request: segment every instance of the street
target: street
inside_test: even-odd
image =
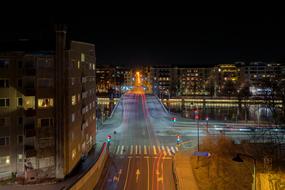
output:
[[[167,142],[166,144],[161,144],[159,139],[155,134],[154,128],[150,119],[151,115],[155,114],[162,117],[167,117],[167,113],[162,109],[158,107],[159,103],[153,106],[157,109],[149,108],[149,104],[152,104],[158,100],[152,96],[146,96],[142,93],[130,93],[123,96],[121,102],[123,109],[121,109],[122,113],[122,122],[120,126],[113,129],[116,130],[116,134],[112,133],[112,140],[110,146],[110,154],[111,160],[108,167],[107,174],[104,179],[101,189],[175,189],[175,184],[172,171],[172,159],[177,149],[175,140]]]

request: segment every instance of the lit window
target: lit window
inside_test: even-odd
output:
[[[78,69],[80,69],[80,61],[78,61],[77,64]]]
[[[81,53],[81,62],[85,62],[85,54],[83,53]]]
[[[72,152],[72,160],[75,158],[76,154],[76,149],[73,149]]]
[[[41,99],[38,99],[38,107],[40,108],[53,107],[53,98],[45,98]]]
[[[71,100],[72,105],[76,105],[76,95],[73,95],[72,98],[72,102]]]
[[[72,113],[72,122],[76,121],[75,120],[75,113]]]
[[[23,155],[22,154],[18,154],[18,161],[21,162],[23,161]]]

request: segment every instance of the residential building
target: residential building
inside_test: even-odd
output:
[[[82,155],[87,154],[91,149],[95,143],[96,132],[95,103],[95,45],[86,43],[66,40],[66,31],[60,28],[54,35],[56,39],[54,44],[48,49],[29,50],[15,51],[10,50],[0,53],[0,164],[0,173],[4,176],[11,176],[12,171],[20,174],[25,172],[30,179],[45,177],[50,177],[63,178],[73,170],[76,165],[80,162]]]

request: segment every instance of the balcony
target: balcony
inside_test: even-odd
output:
[[[24,71],[24,75],[29,76],[35,76],[36,72],[36,69],[34,68],[25,68]]]
[[[29,108],[25,110],[24,109],[24,113],[26,117],[32,117],[36,115],[36,110],[31,108]]]
[[[27,158],[32,157],[34,157],[38,154],[37,153],[34,146],[29,145],[25,145],[24,149],[26,157]]]
[[[26,138],[30,137],[34,137],[36,135],[35,126],[34,124],[27,124],[24,126],[25,136]]]
[[[33,87],[24,87],[23,90],[23,94],[26,96],[35,96],[35,88]]]

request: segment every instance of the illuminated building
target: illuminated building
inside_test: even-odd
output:
[[[240,76],[240,70],[236,65],[232,64],[222,64],[215,66],[212,70],[209,76],[208,82],[210,95],[215,95],[213,96],[221,95],[225,95],[224,91],[229,92],[227,91],[230,91],[225,88],[229,87],[233,88],[230,90],[233,95],[234,93],[234,89],[239,82]]]
[[[248,80],[250,85],[250,90],[253,96],[254,95],[259,95],[264,93],[269,90],[268,87],[264,86],[264,82],[265,80],[269,81],[274,80],[280,80],[285,77],[282,74],[282,68],[281,64],[277,63],[254,62],[253,62],[250,63],[244,67],[246,80]]]
[[[12,171],[21,174],[26,171],[28,178],[54,177],[59,178],[64,178],[77,165],[80,160],[82,155],[88,153],[95,143],[96,130],[95,109],[95,48],[93,44],[66,40],[66,31],[62,29],[56,31],[56,39],[52,46],[47,49],[41,49],[38,47],[32,50],[13,51],[9,50],[0,54],[0,119],[1,123],[0,130],[0,172],[2,176],[11,176]],[[33,170],[25,170],[24,167],[27,163]]]
[[[114,86],[114,77],[113,77],[115,72],[115,68],[114,68],[110,66],[99,66],[99,64],[96,68],[96,94],[99,96],[106,97],[111,93],[112,89]]]
[[[174,69],[170,67],[166,66],[163,66],[159,67],[153,67],[151,68],[151,72],[153,88],[153,93],[160,97],[165,96],[171,96],[172,94],[173,85],[172,81],[174,71],[173,73],[173,71]]]
[[[206,90],[206,84],[208,77],[210,68],[178,68],[178,74],[177,74],[179,81],[179,91],[181,96],[187,96],[204,95],[208,95],[208,93]]]

